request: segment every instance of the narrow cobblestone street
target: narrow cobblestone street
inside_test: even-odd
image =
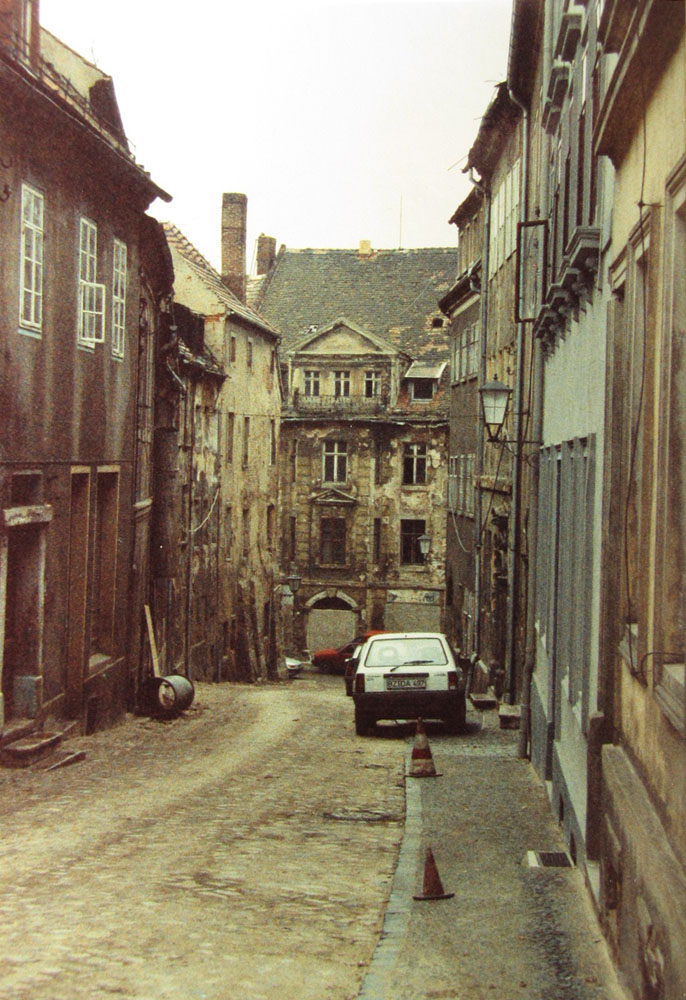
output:
[[[531,870],[521,863],[529,850],[564,851],[561,834],[530,763],[516,759],[516,732],[499,729],[497,713],[469,712],[466,733],[448,737],[440,724],[426,725],[441,776],[427,781],[405,778],[415,725],[383,723],[369,739],[356,737],[341,678],[308,672],[290,683],[263,686],[199,685],[193,706],[180,718],[167,722],[131,717],[114,729],[69,742],[87,753],[83,761],[61,769],[0,770],[1,913],[5,929],[4,963],[0,977],[0,1000],[84,1000],[114,995],[129,1000],[351,1000],[421,1000],[433,999],[619,1000],[623,997],[578,869]],[[432,845],[450,900],[415,902],[427,845]]]
[[[131,717],[115,729],[69,743],[87,750],[85,761],[60,770],[1,771],[0,852],[3,873],[0,906],[4,928],[4,960],[0,983],[1,1000],[83,1000],[112,995],[137,1000],[335,998],[355,997],[379,934],[403,830],[403,741],[356,740],[340,678],[311,676],[291,684],[255,687],[201,685],[186,716],[166,723]]]

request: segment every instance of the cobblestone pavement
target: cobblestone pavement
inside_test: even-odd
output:
[[[94,1000],[110,996],[148,1000],[344,1000],[355,997],[379,935],[404,825],[403,741],[357,740],[341,678],[310,674],[285,684],[260,686],[199,685],[194,704],[183,718],[166,723],[131,717],[113,730],[69,741],[70,748],[87,750],[85,761],[57,770],[0,770],[0,918],[3,928],[0,997],[4,1000]]]

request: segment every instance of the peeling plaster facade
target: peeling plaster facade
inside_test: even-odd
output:
[[[445,458],[448,426],[443,415],[422,411],[423,403],[408,401],[408,357],[342,318],[304,341],[287,354],[289,392],[283,418],[281,455],[283,566],[296,569],[303,576],[295,634],[296,645],[312,650],[345,641],[353,634],[368,629],[443,629],[445,536],[444,509],[447,481]],[[424,562],[415,543],[402,539],[410,527],[414,533],[431,536],[431,551]],[[350,396],[335,396],[336,371],[350,373]],[[318,377],[320,396],[307,395],[314,372]],[[415,474],[403,472],[405,460],[419,463]],[[373,381],[379,394],[366,397],[364,388]],[[408,474],[419,481],[405,484]],[[432,391],[440,392],[437,378]]]
[[[278,457],[281,396],[277,350],[279,340],[274,328],[236,298],[209,264],[174,226],[165,227],[175,266],[175,300],[204,318],[204,344],[222,372],[221,386],[213,397],[205,387],[194,405],[195,486],[189,522],[197,596],[193,618],[193,675],[210,680],[247,680],[276,675],[282,654],[280,629],[275,611],[275,590],[278,586]]]

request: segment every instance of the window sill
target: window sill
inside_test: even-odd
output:
[[[345,563],[341,564],[333,563],[317,563],[316,566],[317,570],[332,570],[343,571],[350,572],[350,566]]]
[[[42,340],[42,329],[36,328],[31,328],[24,326],[20,325],[18,328],[18,332],[20,335],[28,337],[35,340]]]
[[[660,708],[672,725],[682,737],[686,737],[686,663],[667,663],[662,666],[661,673],[661,678],[655,689],[655,698]]]

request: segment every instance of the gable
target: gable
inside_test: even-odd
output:
[[[381,357],[388,357],[395,356],[398,352],[390,345],[383,344],[380,339],[369,334],[353,324],[342,320],[321,331],[314,331],[293,348],[293,355],[303,354],[325,356],[333,355],[357,357],[361,355],[377,355]]]
[[[333,488],[326,490],[311,497],[311,502],[315,504],[329,505],[336,504],[346,506],[357,504],[357,499],[349,494]]]

